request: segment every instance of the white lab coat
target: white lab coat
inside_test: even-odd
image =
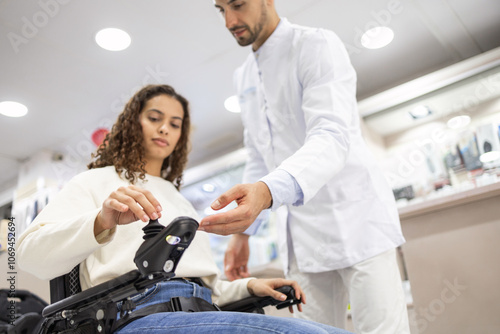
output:
[[[321,272],[348,267],[402,244],[404,240],[392,192],[362,138],[355,96],[356,75],[343,45],[337,36],[331,31],[303,27],[292,24],[282,18],[277,28],[256,53],[250,54],[246,61],[235,73],[235,84],[240,102],[242,119],[245,129],[244,136],[249,155],[243,182],[254,182],[276,169],[283,169],[294,177],[302,189],[304,205],[300,206],[287,205],[279,208],[279,247],[285,270],[288,268],[289,248],[291,244],[296,255],[299,269],[304,272]]]

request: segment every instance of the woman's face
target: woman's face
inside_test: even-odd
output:
[[[145,149],[146,155],[145,157],[147,165],[155,164],[155,167],[158,163],[161,169],[162,162],[166,158],[173,152],[181,136],[184,113],[181,103],[174,98],[163,94],[154,97],[147,101],[140,115],[140,123],[142,127],[144,140],[143,144]],[[148,173],[153,174],[150,170]]]

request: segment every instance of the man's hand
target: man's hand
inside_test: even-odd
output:
[[[229,242],[225,253],[224,264],[225,274],[228,280],[231,281],[237,279],[249,277],[250,275],[248,271],[247,265],[249,257],[249,241],[248,243],[249,236],[244,234],[236,234],[232,236]]]
[[[250,294],[261,297],[270,296],[277,300],[281,300],[282,301],[286,300],[286,295],[274,290],[282,286],[288,285],[293,287],[295,291],[295,298],[300,299],[302,304],[306,304],[306,298],[304,293],[299,285],[296,281],[279,278],[273,279],[254,279],[250,280],[247,284],[247,288]],[[302,312],[302,305],[299,303],[297,306],[299,312]],[[293,310],[292,306],[289,306],[289,311],[293,314]]]
[[[214,210],[219,210],[225,207],[233,201],[236,201],[238,207],[223,213],[220,213],[205,217],[200,223],[200,230],[221,235],[226,235],[244,232],[255,220],[262,210],[269,208],[272,203],[272,197],[269,189],[265,183],[260,181],[252,184],[241,184],[233,187],[219,197],[210,207]]]

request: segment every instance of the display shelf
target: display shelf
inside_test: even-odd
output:
[[[400,207],[398,210],[401,219],[411,218],[422,214],[462,205],[468,203],[500,195],[500,182],[482,186],[463,191],[446,194],[442,196],[425,199],[416,203],[409,202],[408,206]]]

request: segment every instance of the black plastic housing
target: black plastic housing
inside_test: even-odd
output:
[[[152,221],[142,229],[146,232],[144,236],[145,240],[136,253],[134,261],[141,274],[144,276],[161,272],[174,273],[182,255],[194,238],[199,225],[197,221],[192,218],[182,216],[176,218],[167,226],[158,232],[159,229],[157,221]]]

